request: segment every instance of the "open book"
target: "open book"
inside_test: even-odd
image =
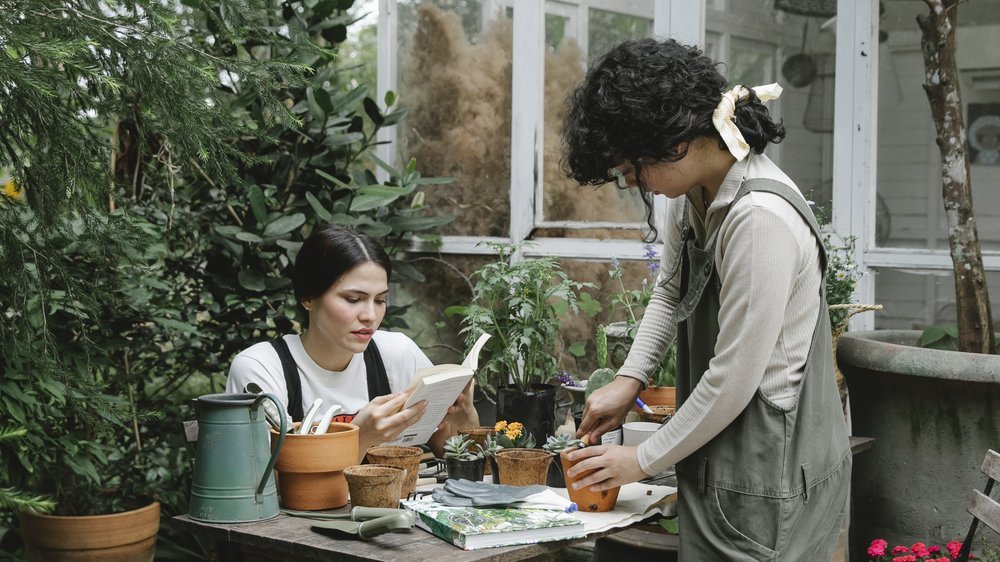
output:
[[[427,400],[427,408],[422,418],[408,428],[394,441],[389,444],[398,445],[420,445],[426,443],[446,416],[448,408],[454,403],[474,375],[478,365],[478,354],[491,335],[484,333],[478,339],[461,365],[450,364],[440,365],[420,369],[415,373],[408,389],[413,391],[402,408],[405,409],[423,400]]]
[[[404,508],[417,513],[416,525],[421,528],[465,550],[534,543],[584,537],[586,533],[580,517],[560,511],[550,510],[509,508],[487,509],[467,507],[446,507],[430,499],[401,501]]]

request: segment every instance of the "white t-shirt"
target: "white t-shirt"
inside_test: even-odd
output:
[[[322,411],[334,403],[343,406],[343,415],[336,417],[335,421],[349,422],[370,401],[367,385],[367,373],[363,353],[356,353],[344,371],[332,371],[322,368],[307,354],[298,335],[284,335],[284,339],[298,368],[301,383],[303,408],[307,409],[316,398],[321,398],[324,404]],[[248,382],[255,382],[265,391],[273,394],[287,407],[288,394],[280,358],[270,342],[263,342],[254,345],[238,354],[232,362],[227,379],[226,393],[241,393]],[[415,370],[433,365],[416,343],[404,334],[396,332],[376,331],[373,337],[384,363],[391,391],[395,393],[407,389]]]

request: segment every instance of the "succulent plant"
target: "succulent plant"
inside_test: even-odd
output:
[[[474,460],[483,456],[483,449],[474,443],[468,436],[459,434],[451,437],[447,439],[444,445],[444,457],[462,460]],[[474,452],[476,448],[480,452]]]
[[[562,433],[557,435],[549,436],[546,443],[541,448],[545,450],[554,453],[559,453],[564,450],[582,447],[583,444],[581,440],[568,433]]]
[[[504,449],[504,446],[500,444],[495,435],[491,433],[486,436],[484,445],[481,448],[483,455],[491,458],[495,458],[498,452]]]
[[[597,327],[596,339],[597,359],[599,368],[592,372],[587,380],[587,384],[585,392],[585,398],[589,398],[592,393],[599,388],[607,384],[613,380],[616,374],[615,370],[607,367],[607,337],[605,329],[602,324]]]

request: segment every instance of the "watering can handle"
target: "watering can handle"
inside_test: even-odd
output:
[[[262,401],[266,399],[270,400],[275,404],[280,415],[280,431],[278,434],[277,442],[272,453],[261,480],[256,490],[256,495],[259,497],[263,492],[268,479],[272,474],[274,466],[284,442],[287,430],[287,418],[284,405],[279,401],[277,397],[270,393],[259,393],[254,401],[253,408],[254,412],[259,408]]]

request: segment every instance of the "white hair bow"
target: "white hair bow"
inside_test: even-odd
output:
[[[735,122],[735,110],[737,102],[749,96],[749,90],[740,84],[723,94],[722,98],[713,113],[713,123],[729,150],[738,161],[742,161],[749,154],[750,148]],[[781,86],[776,83],[751,88],[762,102],[766,102],[778,98],[782,92]]]

